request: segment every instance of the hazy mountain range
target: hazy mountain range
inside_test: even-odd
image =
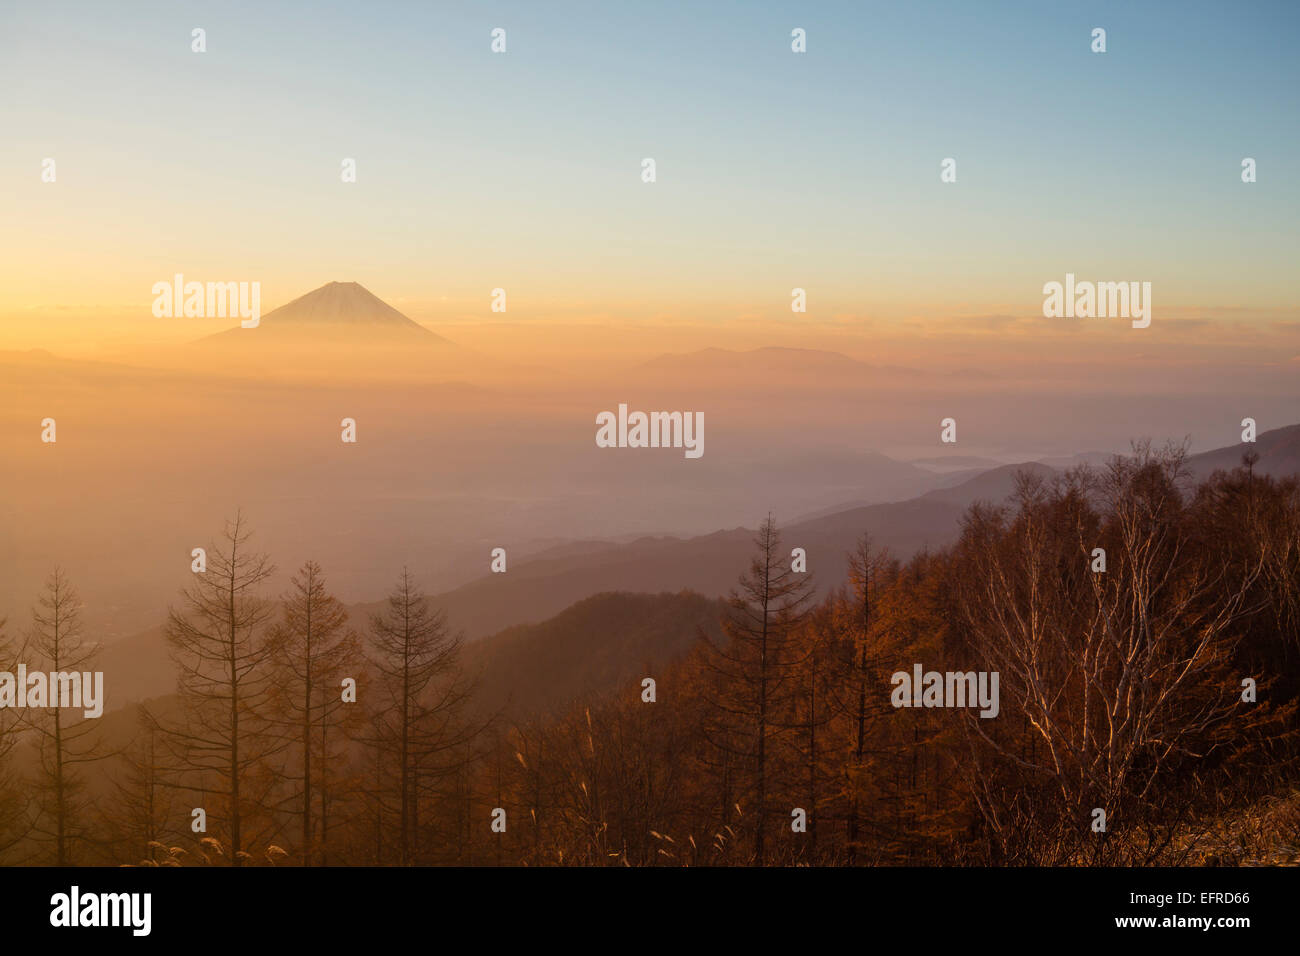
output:
[[[726,596],[747,564],[755,536],[751,528],[733,528],[687,538],[652,537],[626,542],[574,542],[550,548],[513,565],[503,574],[488,573],[467,584],[432,596],[433,603],[446,609],[451,626],[464,632],[470,647],[466,660],[478,670],[487,667],[485,699],[495,706],[506,701],[534,675],[569,660],[575,666],[561,672],[582,675],[581,682],[604,686],[623,678],[634,663],[668,660],[691,644],[694,626],[715,619],[720,608],[710,602]],[[1025,470],[1049,478],[1059,471],[1039,462],[993,468],[952,488],[934,490],[907,501],[870,505],[793,523],[781,529],[785,547],[804,547],[821,592],[840,585],[847,576],[847,555],[864,531],[902,560],[922,549],[944,547],[956,539],[962,514],[974,502],[1002,503],[1012,491],[1017,473]],[[105,647],[100,664],[108,676],[110,706],[169,693],[174,679],[160,626]],[[1300,424],[1259,435],[1257,472],[1278,476],[1300,473]],[[692,608],[704,616],[687,628],[655,629],[664,594],[694,593]],[[1240,463],[1241,446],[1218,449],[1188,458],[1190,475],[1199,480]],[[381,599],[348,607],[359,631],[385,602]],[[552,698],[529,690],[521,699],[530,706]],[[559,696],[576,696],[586,687],[568,681]],[[593,627],[590,622],[595,608],[615,622]],[[681,608],[665,606],[664,614],[676,615]]]
[[[0,616],[23,629],[40,583],[57,562],[65,567],[84,599],[88,633],[104,643],[111,704],[168,692],[172,678],[157,625],[189,576],[190,549],[209,543],[236,509],[243,509],[281,571],[272,594],[308,556],[322,563],[336,592],[353,604],[360,627],[405,564],[473,642],[549,620],[599,593],[697,592],[709,601],[726,594],[745,565],[757,521],[772,511],[789,547],[804,547],[820,586],[836,587],[845,575],[845,554],[864,531],[901,557],[953,541],[962,512],[974,500],[1003,500],[1021,466],[1044,473],[1108,455],[1075,448],[1124,448],[1130,438],[1185,434],[1208,420],[1197,439],[1231,440],[1240,417],[1216,397],[1202,408],[1183,395],[1092,398],[1088,418],[1077,416],[1073,397],[987,390],[998,377],[958,365],[934,370],[869,363],[826,349],[776,347],[646,352],[620,363],[554,353],[512,362],[461,345],[411,320],[355,282],[331,282],[266,313],[256,329],[233,328],[137,363],[64,358],[45,351],[0,352],[0,438],[6,448],[0,530],[7,571],[0,579]],[[673,450],[607,450],[594,446],[594,415],[624,402],[648,409],[704,410],[706,454],[691,462]],[[1300,425],[1261,433],[1258,470],[1281,475],[1300,470]],[[1198,476],[1237,464],[1243,446],[1228,444],[1190,459]],[[954,412],[962,418],[960,445],[938,443],[939,419]],[[508,573],[488,574],[487,555],[497,545],[509,550]],[[38,425],[47,417],[58,419],[58,444],[43,444]],[[344,418],[357,422],[357,444],[339,443]]]

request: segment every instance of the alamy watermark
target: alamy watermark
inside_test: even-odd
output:
[[[154,284],[151,291],[155,298],[151,309],[155,317],[239,318],[243,328],[256,328],[260,320],[260,281],[185,282],[183,274],[176,273],[171,281],[162,280]]]
[[[1116,318],[1132,318],[1132,328],[1147,328],[1151,321],[1151,285],[1150,281],[1110,282],[1076,281],[1074,273],[1066,273],[1064,284],[1052,280],[1043,286],[1043,316],[1050,318]]]
[[[147,892],[115,893],[82,893],[78,885],[73,885],[68,893],[57,893],[51,896],[50,924],[54,927],[129,927],[136,937],[148,936],[151,931],[151,894]]]
[[[895,672],[891,679],[894,689],[891,695],[891,702],[895,708],[914,707],[981,707],[980,716],[984,718],[995,718],[1000,711],[999,672],[923,672],[922,664],[914,664],[912,672]]]
[[[602,411],[596,415],[597,430],[595,440],[597,446],[603,448],[683,448],[687,459],[699,459],[704,451],[704,421],[702,412],[657,411],[648,413],[639,411],[628,412],[628,405],[620,403],[617,414],[611,411]]]
[[[0,672],[0,708],[37,708],[82,709],[86,719],[99,718],[103,712],[103,672],[52,672],[34,671],[29,673],[25,664],[19,664],[17,672]]]

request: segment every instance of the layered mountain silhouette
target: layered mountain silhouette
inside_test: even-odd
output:
[[[528,709],[562,701],[584,689],[576,678],[557,687],[558,698],[545,700],[520,690],[530,669],[549,653],[562,664],[599,656],[594,649],[614,642],[587,671],[615,680],[628,676],[630,667],[666,659],[687,646],[700,625],[718,612],[714,602],[729,592],[752,556],[754,532],[743,527],[692,537],[647,537],[628,542],[569,542],[512,565],[508,574],[490,574],[431,597],[434,605],[445,609],[450,624],[472,641],[469,659],[480,669],[494,705],[511,698]],[[930,491],[909,500],[851,508],[793,522],[780,528],[785,547],[805,547],[820,591],[840,585],[847,575],[847,555],[864,531],[902,560],[922,549],[948,546],[958,537],[962,515],[977,500],[1001,505],[1013,491],[1018,472],[1029,471],[1049,479],[1060,471],[1040,462],[992,468],[954,487]],[[171,692],[175,680],[160,626],[104,647],[100,666],[108,676],[109,707]],[[1300,473],[1300,424],[1261,433],[1253,446],[1233,445],[1192,456],[1186,461],[1191,476],[1202,481],[1215,470],[1236,468],[1245,449],[1260,455],[1254,470],[1277,477]],[[383,600],[349,606],[354,624],[363,628],[370,614],[383,609]],[[674,618],[671,627],[643,627],[661,613]],[[665,591],[676,598],[656,611]]]
[[[514,625],[546,619],[585,597],[605,591],[674,592],[689,589],[710,597],[725,597],[747,565],[753,549],[754,530],[738,528],[688,538],[654,537],[575,552],[571,549],[543,552],[510,568],[509,574],[490,574],[437,596],[434,603],[446,609],[450,622],[473,640]],[[1007,465],[981,473],[953,487],[933,490],[908,500],[846,508],[832,513],[797,520],[780,528],[785,547],[805,547],[820,590],[840,585],[848,574],[847,556],[863,532],[871,533],[874,543],[904,560],[921,549],[945,547],[957,539],[966,509],[977,500],[1000,506],[1014,492],[1017,474],[1025,470],[1048,480],[1062,470],[1037,462]],[[1256,445],[1234,445],[1190,456],[1186,462],[1190,476],[1199,481],[1240,464],[1244,450],[1260,455],[1255,472],[1279,477],[1300,473],[1300,424],[1260,433]],[[382,603],[363,605],[367,611],[378,610]]]
[[[425,328],[383,301],[358,283],[334,281],[320,287],[262,316],[258,326],[248,329],[240,327],[224,331],[205,340],[225,343],[240,337],[256,336],[260,342],[270,338],[286,341],[321,342],[354,342],[399,341],[415,344],[451,344],[448,340]]]
[[[516,626],[465,645],[463,665],[477,680],[474,710],[486,714],[502,711],[513,717],[528,717],[563,708],[573,701],[645,676],[649,670],[668,664],[686,652],[702,634],[718,641],[726,604],[690,591],[674,593],[643,593],[609,592],[586,597],[539,624]]]
[[[652,376],[657,380],[684,381],[697,384],[725,383],[730,387],[738,383],[796,381],[803,384],[871,386],[888,386],[938,380],[988,381],[997,377],[986,370],[973,368],[921,369],[902,366],[869,364],[835,351],[819,349],[767,346],[746,350],[736,350],[712,347],[690,352],[661,354],[629,370],[633,378]]]
[[[734,377],[747,382],[761,376],[765,381],[787,377],[804,379],[808,377],[862,380],[911,380],[925,373],[916,369],[888,366],[869,365],[838,352],[817,349],[778,347],[763,347],[742,351],[719,348],[708,348],[692,352],[662,354],[633,369],[633,374],[648,374],[660,379],[667,377],[671,379],[683,378],[699,382],[731,381]]]
[[[583,599],[539,623],[511,627],[465,645],[461,665],[477,682],[472,708],[476,714],[503,713],[512,717],[530,717],[561,710],[574,700],[643,677],[651,669],[668,664],[686,652],[702,634],[717,641],[725,604],[690,591],[674,593],[601,593]],[[101,666],[108,691],[106,711],[135,714],[122,708],[147,699],[155,715],[174,712],[176,673],[160,626],[105,649]],[[117,727],[106,735],[127,742],[133,738],[137,725],[106,712],[103,728]],[[351,608],[353,625],[364,631],[367,622],[361,608]]]

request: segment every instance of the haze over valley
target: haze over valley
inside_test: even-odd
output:
[[[657,591],[690,587],[715,597],[727,593],[758,523],[770,512],[816,555],[827,582],[840,580],[855,528],[868,527],[900,556],[952,541],[962,509],[975,499],[1005,499],[1016,463],[1039,461],[1056,470],[1126,452],[1131,438],[1190,439],[1193,452],[1230,444],[1239,406],[1255,411],[1263,424],[1289,410],[1265,374],[1251,384],[1257,393],[1231,411],[1216,397],[1211,415],[1157,380],[1141,398],[1058,388],[1024,400],[1020,385],[993,371],[876,366],[826,348],[703,349],[608,363],[546,359],[535,365],[513,350],[503,358],[465,347],[407,318],[355,282],[327,284],[263,316],[257,329],[234,328],[146,354],[147,363],[70,358],[39,350],[0,352],[0,430],[8,448],[3,527],[12,562],[0,586],[0,608],[17,621],[55,563],[79,582],[89,625],[105,645],[153,630],[189,574],[189,555],[241,509],[281,568],[276,584],[308,556],[322,563],[341,597],[359,605],[378,600],[404,564],[447,604],[453,622],[472,638],[553,615],[574,601],[604,590]],[[669,449],[600,449],[594,442],[596,413],[619,405],[704,412],[704,455],[692,461]],[[1262,468],[1281,475],[1297,468],[1294,428],[1261,438]],[[961,425],[957,444],[939,442],[939,420],[956,412]],[[509,574],[489,575],[489,554],[497,546],[508,550]],[[56,418],[58,443],[40,443],[40,421]],[[357,421],[357,443],[340,442],[342,419]],[[1099,415],[1082,430],[1075,409],[1082,402]],[[1188,423],[1217,420],[1220,428],[1194,434]],[[1231,468],[1234,449],[1212,460]]]

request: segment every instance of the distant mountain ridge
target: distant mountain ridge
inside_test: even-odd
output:
[[[689,589],[710,598],[726,595],[748,562],[755,532],[744,527],[686,538],[646,538],[584,554],[542,555],[513,567],[507,575],[490,574],[437,596],[434,601],[447,609],[449,620],[472,640],[520,623],[542,620],[591,595],[604,591],[673,592]],[[804,547],[819,588],[837,587],[847,576],[847,555],[863,532],[870,532],[874,541],[904,560],[921,549],[947,547],[958,537],[962,515],[976,500],[1001,505],[1014,490],[1017,473],[1026,470],[1047,479],[1061,472],[1040,462],[1006,465],[978,474],[956,486],[934,490],[907,500],[854,507],[798,520],[780,527],[785,548]],[[1236,468],[1246,449],[1260,453],[1256,471],[1278,477],[1300,473],[1300,424],[1261,433],[1255,445],[1234,445],[1190,456],[1186,462],[1193,478],[1202,482],[1216,470]]]
[[[802,373],[861,376],[869,374],[912,377],[921,374],[920,370],[893,366],[872,366],[838,352],[820,349],[767,346],[746,350],[739,350],[711,347],[691,352],[661,354],[639,365],[638,369],[643,371],[709,374],[759,374]]]
[[[503,703],[518,685],[517,666],[503,656],[511,646],[528,647],[528,655],[538,655],[541,635],[562,634],[566,644],[560,660],[577,660],[610,626],[621,628],[620,649],[607,662],[611,679],[623,676],[624,653],[635,663],[654,662],[665,651],[681,651],[701,612],[733,587],[752,554],[754,531],[737,527],[692,537],[644,537],[622,544],[611,542],[577,542],[552,548],[512,566],[507,574],[488,574],[453,590],[431,595],[431,603],[446,610],[450,625],[471,640],[489,639],[481,651],[467,651],[470,660],[489,670],[490,698]],[[820,590],[840,586],[847,574],[847,554],[865,531],[871,534],[876,547],[887,547],[902,560],[922,549],[946,547],[958,537],[962,515],[975,500],[1001,505],[1013,491],[1017,473],[1028,470],[1048,480],[1060,471],[1038,462],[994,468],[953,487],[934,490],[909,500],[851,508],[794,522],[779,528],[785,548],[803,547]],[[169,691],[175,680],[159,627],[105,647],[102,668],[116,677],[109,684],[109,707]],[[1238,466],[1245,450],[1259,453],[1256,471],[1278,477],[1300,473],[1300,424],[1261,433],[1254,445],[1235,444],[1188,457],[1187,464],[1196,481]],[[674,622],[663,642],[633,622],[653,619],[653,606],[639,603],[646,594],[665,593],[677,596]],[[355,627],[364,628],[369,614],[384,607],[381,600],[348,606]],[[560,698],[582,689],[566,683]],[[516,703],[530,705],[541,702],[516,695]],[[598,594],[602,599],[573,608]]]
[[[710,347],[688,352],[660,354],[631,368],[629,372],[634,376],[649,375],[683,378],[701,383],[717,380],[747,382],[791,379],[808,383],[846,385],[866,387],[910,383],[919,379],[929,381],[959,379],[975,382],[995,380],[997,376],[984,369],[959,367],[937,369],[873,364],[833,350],[782,346],[763,346],[745,350]]]
[[[703,635],[717,641],[726,603],[688,591],[676,593],[602,592],[572,604],[558,614],[536,624],[515,626],[465,645],[463,663],[478,680],[474,709],[484,714],[503,709],[512,716],[525,717],[562,708],[571,701],[646,676],[684,654]]]

